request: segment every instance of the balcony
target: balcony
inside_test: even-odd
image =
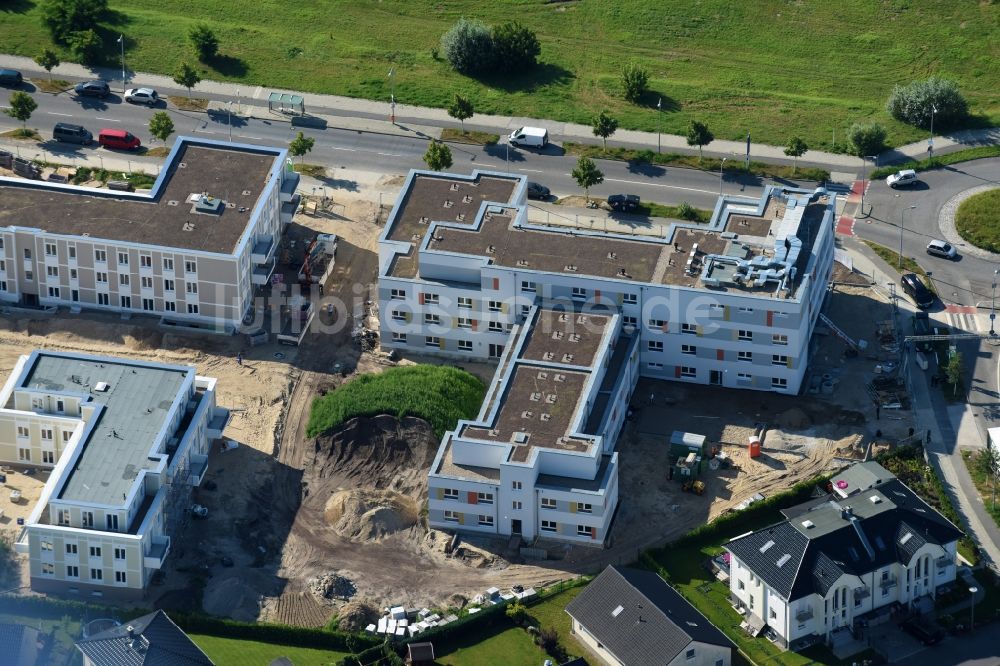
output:
[[[799,609],[796,613],[795,617],[797,621],[802,622],[812,619],[814,616],[814,610],[810,607]]]
[[[950,557],[946,556],[940,556],[936,561],[937,568],[942,569],[952,565],[954,562]]]
[[[282,224],[290,224],[295,213],[298,209],[301,199],[300,195],[295,194],[287,201],[282,201],[280,212],[280,219]]]
[[[869,588],[862,586],[854,589],[854,600],[862,600],[867,598],[871,595],[871,591]]]
[[[194,487],[199,486],[202,481],[206,471],[208,463],[207,456],[202,456],[192,455],[189,471],[188,484]]]
[[[295,194],[295,192],[299,184],[300,176],[297,172],[291,171],[285,171],[283,175],[283,180],[280,191],[280,201],[285,202],[290,201]]]
[[[882,580],[881,580],[879,584],[881,589],[885,590],[893,587],[897,585],[897,579],[894,575]]]
[[[170,537],[164,536],[154,536],[148,552],[144,556],[143,563],[144,567],[154,569],[161,569],[170,550],[171,541]]]
[[[255,241],[252,250],[251,259],[254,266],[265,264],[272,258],[276,245],[272,236],[269,235]]]
[[[259,286],[268,284],[276,267],[276,262],[272,259],[270,263],[262,266],[258,266],[254,267],[251,276],[251,281],[253,285]]]
[[[216,439],[222,436],[223,431],[227,425],[230,414],[229,410],[219,407],[214,407],[212,414],[206,426],[206,437],[210,439]]]

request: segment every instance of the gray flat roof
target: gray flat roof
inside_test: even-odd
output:
[[[224,147],[185,143],[170,164],[164,184],[155,199],[145,200],[127,197],[110,190],[100,194],[65,186],[56,188],[37,181],[10,179],[0,183],[0,226],[17,226],[41,229],[51,233],[80,236],[88,235],[92,238],[228,254],[233,252],[248,223],[277,157],[273,150]],[[194,214],[188,196],[204,192],[235,206],[224,206],[219,214]]]
[[[89,393],[92,402],[105,407],[94,426],[75,467],[71,470],[59,498],[66,500],[120,506],[140,471],[151,466],[148,456],[155,438],[165,422],[168,411],[180,391],[189,370],[164,366],[146,366],[115,359],[39,354],[21,386],[55,392]],[[100,392],[93,389],[100,381],[109,384],[108,391]]]

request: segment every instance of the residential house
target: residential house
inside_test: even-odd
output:
[[[82,639],[75,644],[82,655],[84,666],[215,666],[213,662],[161,609],[121,625]]]

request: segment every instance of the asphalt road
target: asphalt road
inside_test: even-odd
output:
[[[232,136],[233,141],[285,147],[299,129],[317,141],[306,160],[343,169],[347,181],[351,169],[381,173],[404,174],[411,168],[426,168],[421,158],[427,147],[427,138],[416,134],[403,136],[330,127],[324,129],[296,127],[285,121],[236,117],[224,112],[198,113],[162,107],[154,109],[124,103],[117,92],[106,99],[78,98],[69,93],[33,95],[39,106],[28,123],[48,138],[54,124],[61,121],[82,124],[95,134],[104,127],[124,129],[138,136],[145,145],[155,146],[147,127],[150,116],[157,110],[167,110],[175,123],[175,133],[225,140]],[[644,200],[667,204],[686,202],[700,208],[712,209],[722,186],[726,193],[758,197],[766,182],[756,177],[726,173],[721,182],[719,174],[683,168],[670,168],[599,160],[599,165],[605,176],[604,184],[591,189],[591,195],[602,198],[620,192],[637,194]],[[569,175],[577,159],[553,144],[542,150],[517,149],[504,144],[488,147],[451,144],[454,160],[453,170],[461,172],[479,168],[521,173],[548,186],[558,196],[583,193]],[[96,147],[75,147],[46,140],[44,149],[71,155],[104,150]],[[19,127],[17,121],[0,115],[0,131]],[[213,97],[199,92],[199,97]]]

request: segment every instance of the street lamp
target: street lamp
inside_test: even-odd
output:
[[[864,209],[864,200],[868,183],[868,173],[866,160],[871,159],[874,167],[877,168],[877,163],[878,155],[873,156],[862,156],[863,166],[863,173],[862,188],[860,206],[860,217],[865,217],[866,215]]]
[[[662,97],[658,99],[657,108],[658,111],[657,116],[658,120],[657,125],[657,138],[658,146],[657,153],[661,153],[661,130],[662,108]]]
[[[991,310],[990,318],[991,324],[989,335],[992,337],[997,336],[994,329],[995,313],[995,295],[996,291],[998,274],[1000,274],[1000,269],[994,270],[994,275],[992,283]]]
[[[388,75],[388,77],[390,84],[390,119],[391,123],[395,124],[395,107],[394,84],[394,68],[390,68]]]
[[[933,128],[934,124],[934,118],[937,111],[936,107],[932,103],[931,111],[930,136],[928,140],[928,149],[929,159],[933,159],[933,142],[934,132]]]
[[[970,597],[970,631],[974,630],[974,617],[975,595],[978,591],[978,587],[974,586],[969,587]]]
[[[229,141],[232,142],[232,108],[233,102],[231,99],[228,104],[228,115],[229,137]]]
[[[723,177],[724,165],[727,158],[723,157],[721,161],[720,166],[720,183],[719,196],[722,197],[723,193]]]
[[[901,273],[901,268],[903,249],[903,233],[905,218],[905,213],[907,209],[903,208],[900,212],[900,229],[899,252],[897,268]],[[911,205],[908,209],[913,210],[918,207],[915,205]],[[897,199],[900,195],[896,195]]]
[[[126,90],[126,72],[124,54],[124,45],[123,34],[120,34],[118,41],[119,45],[120,43],[121,51],[122,77],[123,83],[123,95]]]

